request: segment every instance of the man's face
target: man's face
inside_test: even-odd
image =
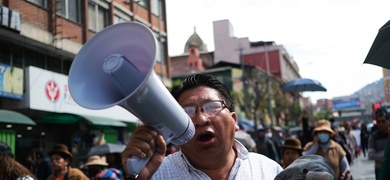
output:
[[[300,157],[300,155],[298,151],[293,149],[287,148],[285,148],[283,154],[283,158],[282,156],[284,166],[287,167],[289,165],[295,160]]]
[[[386,120],[384,116],[380,116],[382,117],[377,117],[376,121],[379,131],[384,132],[382,133],[386,133],[388,132],[389,124],[389,120]]]
[[[66,160],[61,156],[58,154],[53,154],[52,156],[51,154],[50,161],[50,165],[53,170],[53,171],[57,172],[55,171],[61,171],[65,169],[68,164],[68,160]]]
[[[215,111],[215,113],[211,115],[204,113],[201,106],[205,103],[215,100],[223,100],[218,91],[208,87],[203,86],[183,92],[178,99],[178,103],[183,107],[196,105],[196,111],[192,119],[196,130],[193,139],[186,144],[180,146],[182,150],[191,161],[205,159],[209,159],[215,157],[225,158],[228,152],[232,151],[233,141],[235,133],[238,129],[236,125],[236,115],[234,112],[230,112],[225,106]]]

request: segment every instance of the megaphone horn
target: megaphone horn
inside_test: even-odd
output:
[[[171,142],[177,145],[185,144],[194,137],[195,130],[192,121],[162,83],[153,69],[155,64],[157,51],[157,43],[153,34],[149,28],[139,23],[133,22],[124,22],[107,27],[91,38],[81,49],[75,58],[70,68],[68,81],[70,93],[77,104],[88,109],[103,109],[118,105],[124,108],[140,119],[145,124],[151,126],[160,134],[162,135],[167,143]],[[150,159],[140,159],[132,157],[127,161],[127,168],[129,172],[134,175],[138,174]]]

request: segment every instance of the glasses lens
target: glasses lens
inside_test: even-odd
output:
[[[183,108],[185,112],[190,116],[188,117],[193,117],[195,114],[196,108],[193,106],[188,106],[190,107],[185,107]]]
[[[203,104],[202,108],[204,112],[208,114],[209,115],[211,115],[215,113],[222,108],[222,102],[218,101],[214,101],[210,102]]]
[[[208,114],[206,115],[211,115],[215,114],[215,113],[223,108],[223,102],[221,101],[213,101],[205,103],[201,106],[201,108],[203,113]],[[195,106],[191,106],[183,107],[184,110],[191,118],[195,116],[197,108],[196,104]]]

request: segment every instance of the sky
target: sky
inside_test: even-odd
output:
[[[377,81],[383,76],[381,67],[369,64],[362,64],[379,30],[390,18],[389,8],[390,0],[254,0],[166,0],[169,56],[183,54],[184,46],[189,37],[193,34],[195,26],[197,33],[207,46],[209,51],[214,51],[213,26],[213,21],[229,19],[233,27],[234,36],[239,38],[248,37],[251,42],[260,41],[273,41],[277,44],[283,46],[298,65],[301,77],[318,80],[328,90],[324,92],[303,92],[304,97],[310,97],[313,102],[320,99],[351,95],[367,84]]]

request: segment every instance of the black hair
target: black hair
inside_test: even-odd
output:
[[[379,117],[383,117],[387,120],[389,120],[389,115],[388,111],[384,108],[379,108],[375,111],[375,115],[376,119]]]
[[[228,89],[221,81],[217,80],[214,76],[207,74],[196,74],[188,77],[183,81],[181,85],[177,86],[172,89],[171,93],[176,100],[177,100],[184,91],[196,88],[197,87],[204,86],[212,88],[218,91],[221,95],[226,105],[230,112],[234,112],[234,103],[229,90]]]
[[[1,141],[0,142],[0,156],[2,156],[14,158],[14,154],[12,153],[12,149],[5,143]]]

